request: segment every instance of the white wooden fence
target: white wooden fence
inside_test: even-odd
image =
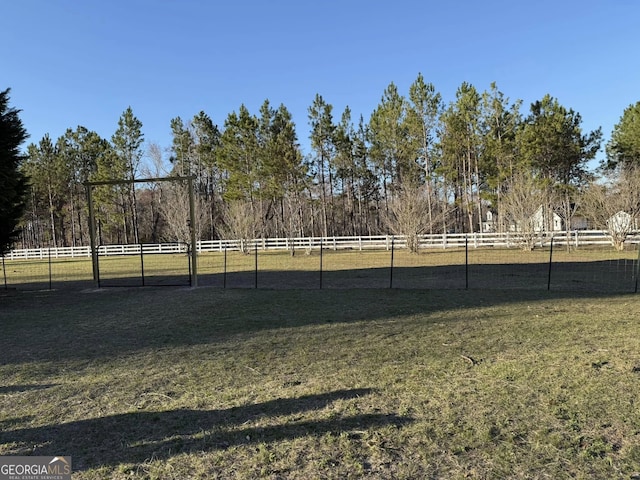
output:
[[[197,242],[197,252],[220,252],[226,250],[239,250],[245,247],[266,250],[317,250],[321,246],[326,249],[339,250],[390,250],[393,242],[395,248],[406,248],[406,237],[400,236],[378,235],[380,236],[349,236],[337,237],[269,238],[244,241],[240,240],[214,240]],[[470,234],[442,234],[424,235],[420,237],[420,248],[429,249],[465,248],[466,243],[471,248],[514,248],[520,245],[520,239],[516,233],[472,233]],[[556,233],[539,236],[536,246],[549,246],[552,238],[555,244],[570,244],[576,248],[592,245],[612,245],[611,238],[605,231],[582,230]],[[186,253],[189,246],[185,243],[163,243],[156,244],[102,245],[98,247],[98,255],[103,256],[132,255],[148,254],[171,253]],[[78,247],[59,247],[12,250],[5,256],[5,260],[33,259],[91,257],[90,245]],[[640,243],[640,234],[627,237],[627,243]]]

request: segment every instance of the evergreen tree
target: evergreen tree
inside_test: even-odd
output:
[[[353,235],[357,234],[356,214],[355,208],[357,191],[357,169],[354,152],[355,138],[355,133],[353,125],[351,121],[351,111],[347,105],[342,115],[340,123],[336,127],[334,144],[335,142],[336,154],[335,162],[336,168],[336,176],[338,184],[337,190],[342,200],[342,234],[349,235]]]
[[[42,217],[43,223],[48,222],[47,234],[41,239],[56,247],[65,245],[66,241],[65,234],[65,207],[69,193],[70,171],[67,167],[64,156],[60,154],[58,141],[54,144],[47,133],[37,145],[32,144],[27,147],[28,155],[23,165],[23,169],[30,179],[33,206],[35,214],[32,218]]]
[[[261,110],[260,131],[260,154],[261,197],[269,202],[262,218],[273,220],[270,231],[277,236],[285,235],[289,237],[302,235],[303,226],[301,194],[305,186],[305,181],[307,177],[307,168],[302,159],[294,124],[290,113],[282,103],[278,109],[272,109],[266,100]]]
[[[221,144],[218,158],[221,166],[225,171],[225,200],[244,200],[250,202],[253,211],[255,205],[255,201],[258,195],[257,187],[260,169],[258,153],[259,149],[258,138],[259,120],[249,112],[245,105],[241,105],[238,112],[233,112],[228,115],[224,125],[224,130],[221,136]]]
[[[86,202],[86,196],[85,183],[94,179],[98,169],[98,164],[103,161],[106,153],[110,148],[108,141],[100,137],[97,133],[79,125],[75,131],[69,128],[57,142],[57,149],[67,172],[66,201],[70,215],[71,245],[86,245],[88,241],[88,227],[87,223],[88,209]]]
[[[456,210],[456,229],[471,232],[480,230],[481,222],[480,181],[480,156],[482,151],[481,112],[481,97],[474,86],[464,82],[456,91],[456,99],[443,114],[441,118],[442,123],[441,144],[443,157],[440,171],[453,190]]]
[[[409,94],[409,102],[407,114],[407,122],[410,137],[413,143],[412,149],[415,153],[415,158],[424,168],[425,195],[424,195],[429,223],[429,233],[433,233],[435,213],[436,206],[434,204],[437,194],[437,178],[434,174],[437,156],[435,152],[436,130],[438,122],[442,109],[442,102],[441,95],[437,93],[433,84],[425,82],[423,77],[421,73],[410,87]],[[447,200],[442,198],[443,203]],[[407,189],[405,193],[411,190]]]
[[[204,111],[200,111],[191,121],[192,137],[195,144],[195,150],[197,185],[197,190],[201,193],[203,193],[209,198],[222,195],[222,173],[218,161],[218,150],[220,146],[220,132],[217,125],[214,124],[212,120]]]
[[[180,116],[171,119],[170,125],[173,137],[171,149],[172,154],[169,159],[173,166],[173,173],[180,176],[184,176],[191,175],[195,169],[192,164],[195,164],[196,149],[196,145],[194,137],[189,125],[184,123]]]
[[[135,117],[130,105],[121,116],[118,121],[118,128],[112,137],[113,148],[120,162],[124,167],[126,174],[126,179],[130,180],[134,180],[143,154],[142,144],[144,140],[141,121]],[[134,243],[140,243],[137,219],[137,201],[135,191],[135,184],[132,182],[127,190],[128,198],[128,206],[130,217],[130,223],[134,238],[133,239]],[[127,242],[127,233],[125,230],[125,242]],[[123,226],[127,227],[126,222]]]
[[[561,105],[558,100],[547,94],[542,99],[531,104],[529,116],[525,120],[518,132],[520,154],[527,165],[548,190],[548,198],[558,197],[562,206],[557,211],[564,217],[566,228],[570,228],[570,222],[579,189],[587,184],[592,177],[587,167],[588,161],[593,159],[600,147],[602,134],[600,129],[582,135],[582,119],[580,114]],[[551,212],[554,206],[550,203],[546,207],[547,228],[551,228],[550,222],[552,217]]]
[[[245,105],[241,105],[238,112],[233,112],[228,115],[224,124],[224,130],[220,138],[220,147],[218,157],[219,165],[224,171],[224,200],[230,205],[239,206],[234,212],[243,214],[241,219],[233,215],[225,215],[225,223],[224,234],[228,235],[235,229],[231,227],[230,222],[249,226],[243,235],[253,239],[256,235],[259,216],[259,192],[258,188],[260,167],[259,142],[259,120],[249,112]]]
[[[25,207],[25,197],[27,190],[27,180],[20,170],[20,164],[24,158],[19,149],[28,136],[19,117],[19,110],[9,107],[9,96],[10,88],[0,92],[0,255],[7,253],[19,233],[17,226]]]
[[[369,136],[368,127],[365,122],[362,114],[359,119],[358,126],[354,133],[353,142],[353,151],[356,173],[358,181],[357,189],[358,209],[358,234],[367,235],[372,235],[378,233],[380,229],[380,193],[378,180],[374,172],[369,153],[370,151],[368,141]]]
[[[482,125],[481,129],[483,133],[482,176],[483,198],[487,200],[498,215],[498,230],[503,232],[505,225],[505,214],[502,200],[512,181],[522,170],[519,164],[520,158],[517,154],[516,141],[516,134],[522,120],[519,112],[521,101],[510,104],[509,99],[499,90],[495,82],[491,84],[489,92],[484,92],[482,96]]]
[[[308,116],[311,133],[310,137],[314,160],[315,178],[320,190],[320,197],[322,213],[322,228],[321,235],[326,237],[330,234],[334,234],[334,221],[333,194],[335,147],[334,136],[336,127],[333,122],[332,110],[333,106],[325,102],[321,95],[316,94],[313,104],[308,108]]]
[[[417,184],[423,176],[423,171],[416,162],[415,151],[411,143],[407,118],[407,100],[400,95],[395,84],[391,83],[386,89],[380,103],[371,116],[369,124],[370,153],[371,158],[381,175],[380,179],[386,202],[390,190],[397,188],[404,183]]]
[[[219,154],[221,133],[218,127],[204,111],[200,111],[191,121],[192,135],[195,142],[195,155],[197,164],[196,175],[196,189],[199,194],[204,195],[209,215],[208,223],[210,228],[209,233],[210,240],[216,238],[217,234],[215,226],[215,220],[221,210],[224,191],[224,175],[219,163],[218,152]]]
[[[603,165],[606,170],[613,170],[619,167],[623,167],[640,166],[640,101],[626,108],[619,122],[615,125],[609,142],[606,148],[607,158],[607,162]]]

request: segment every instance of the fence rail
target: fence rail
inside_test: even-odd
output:
[[[234,251],[257,248],[264,250],[318,250],[321,246],[326,249],[345,250],[390,249],[393,240],[397,248],[406,248],[406,240],[404,236],[377,235],[379,236],[313,237],[286,238],[267,238],[247,240],[220,240],[198,241],[196,247],[198,252]],[[423,235],[419,237],[419,249],[439,249],[464,248],[467,243],[472,248],[496,247],[501,248],[512,248],[520,246],[521,240],[517,233],[474,233],[470,234],[441,234]],[[607,232],[596,230],[580,231],[554,232],[539,236],[536,245],[542,247],[548,247],[552,237],[556,245],[568,244],[575,248],[593,245],[612,245],[611,238]],[[146,254],[186,253],[189,247],[184,243],[163,243],[157,244],[103,245],[98,247],[98,256],[138,255],[142,252]],[[77,247],[52,247],[12,250],[4,256],[8,260],[60,258],[91,257],[91,246],[79,246]],[[640,233],[627,237],[627,243],[640,243]]]

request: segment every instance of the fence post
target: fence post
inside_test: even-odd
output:
[[[468,235],[465,235],[465,289],[468,290],[469,286],[469,271],[468,250]]]
[[[190,247],[188,243],[186,249],[188,250],[186,250],[188,262],[188,269],[189,285],[191,288],[192,284],[192,275],[191,262]]]
[[[144,245],[140,244],[140,253],[141,273],[141,277],[142,285],[144,288],[145,284],[145,280],[144,263],[144,259],[143,246]],[[190,282],[191,284],[191,279]]]
[[[93,279],[97,287],[100,288],[99,271],[98,246],[97,246],[95,218],[92,191],[92,185],[85,183],[87,198],[87,202],[89,219],[90,252],[92,260],[92,267]]]
[[[551,281],[551,276],[553,257],[553,252],[554,238],[553,236],[551,237],[550,248],[549,264],[548,269],[548,281],[547,290],[550,291]]]
[[[227,250],[226,245],[225,243],[224,253],[223,272],[223,288],[226,289],[227,271]]]
[[[96,263],[95,264],[94,274],[96,275],[95,282],[98,289],[102,288],[101,287],[101,278],[100,274],[99,257],[99,251],[100,247],[98,245],[96,248],[91,250],[95,250]],[[105,251],[105,256],[106,254],[106,249]]]
[[[638,248],[638,256],[636,268],[635,285],[634,293],[638,293],[638,278],[640,275],[640,243],[639,243],[637,244],[636,244]],[[4,257],[3,260],[4,262]]]
[[[48,250],[48,263],[49,283],[49,290],[52,290],[52,270],[51,251],[51,247],[49,247]]]
[[[5,258],[4,254],[3,256],[2,254],[2,265],[3,269],[4,285],[6,291],[8,288],[6,271]]]
[[[255,271],[254,288],[257,289],[258,287],[258,244],[257,240],[254,244],[254,255]]]
[[[394,259],[394,251],[395,237],[392,237],[391,246],[391,254],[390,275],[390,279],[389,288],[392,289],[393,287],[393,279]]]
[[[323,239],[324,238],[320,237],[320,262],[319,269],[320,267],[319,273],[320,289],[324,288],[323,287]]]

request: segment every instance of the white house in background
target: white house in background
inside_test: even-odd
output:
[[[612,231],[621,233],[635,231],[633,230],[638,230],[638,220],[628,213],[623,211],[619,211],[614,215],[607,220],[607,228]]]
[[[531,224],[533,227],[533,231],[538,233],[547,231],[546,227],[548,223],[545,218],[543,205],[542,207],[541,205],[531,217]],[[482,223],[482,232],[495,232],[497,223],[496,214],[490,210],[487,210],[485,214],[485,219]],[[564,231],[564,223],[561,217],[557,213],[553,212],[552,223],[553,221],[552,231]],[[521,231],[519,224],[513,224],[509,226],[509,230],[513,232]]]
[[[491,210],[487,209],[484,220],[482,223],[482,232],[487,233],[496,232],[496,221],[495,219],[496,215]]]
[[[533,228],[535,232],[543,232],[549,230],[547,229],[548,223],[545,218],[543,206],[541,205],[531,217]],[[556,213],[552,211],[552,231],[563,231],[563,222],[561,217]]]

